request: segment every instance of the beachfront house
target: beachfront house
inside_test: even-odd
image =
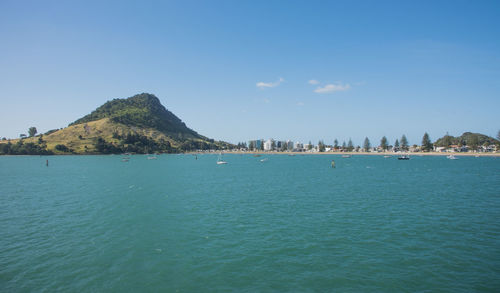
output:
[[[444,147],[434,147],[434,151],[437,152],[446,152],[448,148]]]

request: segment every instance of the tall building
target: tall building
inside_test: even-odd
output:
[[[256,148],[257,150],[261,150],[263,145],[263,139],[259,139],[257,140],[256,141]]]
[[[268,140],[264,142],[264,151],[271,151],[272,149],[273,140],[272,139],[268,139]]]

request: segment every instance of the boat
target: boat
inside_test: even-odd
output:
[[[268,160],[267,158],[264,158],[260,160],[260,162],[264,162]]]
[[[346,154],[341,156],[343,157],[341,158],[350,158],[353,156]]]
[[[147,159],[150,160],[157,159],[157,157],[155,156],[148,156]]]
[[[447,158],[451,160],[456,160],[459,159],[454,156],[454,155],[450,154],[452,155],[448,155]]]
[[[259,154],[255,154],[252,156],[257,157],[261,157],[261,155]]]
[[[388,155],[385,155],[382,157],[386,158],[390,158],[392,156]]]
[[[227,162],[223,160],[222,159],[222,153],[220,153],[218,158],[217,163],[218,165],[227,164]]]
[[[399,155],[398,160],[409,160],[410,159],[409,155],[405,154],[404,154],[400,156]]]

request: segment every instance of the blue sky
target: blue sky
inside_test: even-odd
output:
[[[141,92],[153,93],[191,128],[206,136],[235,143],[258,138],[269,138],[332,143],[335,138],[361,144],[366,135],[376,145],[385,134],[391,143],[405,133],[411,144],[420,142],[425,131],[434,140],[446,134],[457,135],[469,130],[495,136],[500,128],[500,1],[157,1],[1,1],[0,5],[0,136],[17,137],[31,126],[36,126],[40,132],[63,127],[112,98],[125,98]]]

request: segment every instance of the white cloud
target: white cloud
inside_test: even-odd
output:
[[[316,85],[320,83],[319,81],[312,79],[313,80],[309,80],[308,83],[312,85]]]
[[[266,88],[270,88],[275,87],[281,84],[284,80],[283,78],[279,78],[279,80],[275,82],[267,82],[269,83],[263,82],[258,82],[256,85],[257,87],[262,89]]]
[[[318,87],[313,91],[316,93],[321,93],[319,94],[326,93],[331,93],[341,91],[346,91],[350,89],[350,85],[348,84],[328,84],[323,87]]]
[[[297,106],[304,106],[304,103],[303,102],[299,102],[298,101]]]
[[[264,103],[266,103],[266,104],[271,102],[270,99],[266,98],[264,99]]]

